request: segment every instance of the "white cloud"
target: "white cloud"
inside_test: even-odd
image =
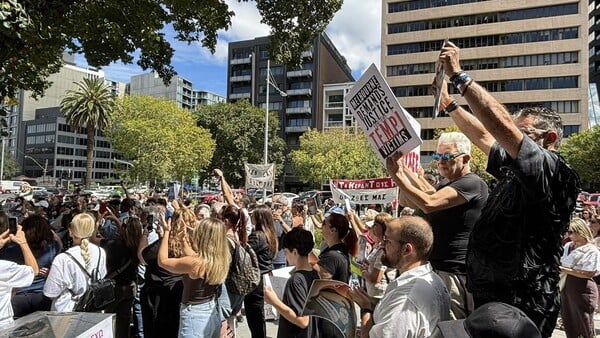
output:
[[[355,0],[345,0],[343,5],[340,11],[336,13],[332,21],[326,29],[327,33],[340,53],[347,59],[348,64],[356,77],[360,76],[371,63],[375,63],[379,68],[380,62],[381,34],[381,2],[377,1]]]

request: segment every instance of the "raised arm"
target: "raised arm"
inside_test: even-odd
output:
[[[464,97],[480,124],[480,126],[459,111],[460,108],[450,115],[455,121],[461,130],[475,144],[488,155],[491,147],[489,141],[495,139],[500,145],[513,159],[517,157],[524,135],[515,124],[511,116],[504,106],[499,102],[486,90],[474,81],[467,73],[463,72],[460,66],[460,52],[459,47],[448,41],[442,49],[439,60],[444,66],[445,72]],[[484,135],[487,131],[491,136]],[[445,102],[443,97],[441,102]]]
[[[219,179],[221,186],[221,190],[226,203],[230,205],[235,205],[235,203],[232,190],[230,186],[226,180],[225,179],[223,173],[220,169],[214,169],[214,173],[217,178]]]

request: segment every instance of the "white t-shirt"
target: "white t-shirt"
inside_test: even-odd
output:
[[[0,260],[0,329],[1,329],[9,325],[13,322],[13,311],[11,303],[11,294],[13,288],[25,287],[31,285],[34,278],[33,270],[30,266],[24,265],[19,265],[13,262],[2,260]]]
[[[576,248],[569,253],[569,248],[574,243],[570,242],[564,245],[563,255],[561,258],[561,265],[567,267],[579,270],[591,272],[595,272],[596,276],[600,271],[600,252],[596,246],[592,243]]]
[[[77,297],[83,294],[87,288],[88,282],[88,277],[76,263],[66,253],[61,253],[55,257],[45,283],[43,292],[45,296],[53,299],[51,311],[66,312],[72,311],[75,304],[72,297]],[[102,248],[90,243],[88,247],[90,255],[90,266],[87,270],[91,275],[98,265],[99,253],[101,253],[98,278],[104,278],[107,272],[106,267],[106,254]],[[84,259],[81,255],[81,249],[79,245],[66,250],[85,267]]]

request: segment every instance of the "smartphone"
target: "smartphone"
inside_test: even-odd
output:
[[[151,232],[154,230],[154,216],[152,215],[148,215],[147,218],[147,229],[150,233]]]
[[[8,218],[9,224],[9,233],[15,235],[17,231],[17,218],[15,217],[10,217]]]
[[[99,212],[102,216],[107,210],[106,202],[102,201],[100,203]]]

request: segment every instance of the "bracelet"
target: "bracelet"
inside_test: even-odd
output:
[[[469,86],[473,81],[472,77],[467,73],[465,72],[459,72],[452,77],[451,80],[455,88],[457,88],[461,94],[461,95],[465,96],[464,95]]]
[[[452,112],[459,108],[458,102],[454,101],[453,102],[442,110],[442,112],[446,113],[448,115]]]
[[[439,111],[443,111],[450,105],[454,102],[455,102],[452,97],[447,97],[449,98],[445,101],[446,102],[440,103]]]

